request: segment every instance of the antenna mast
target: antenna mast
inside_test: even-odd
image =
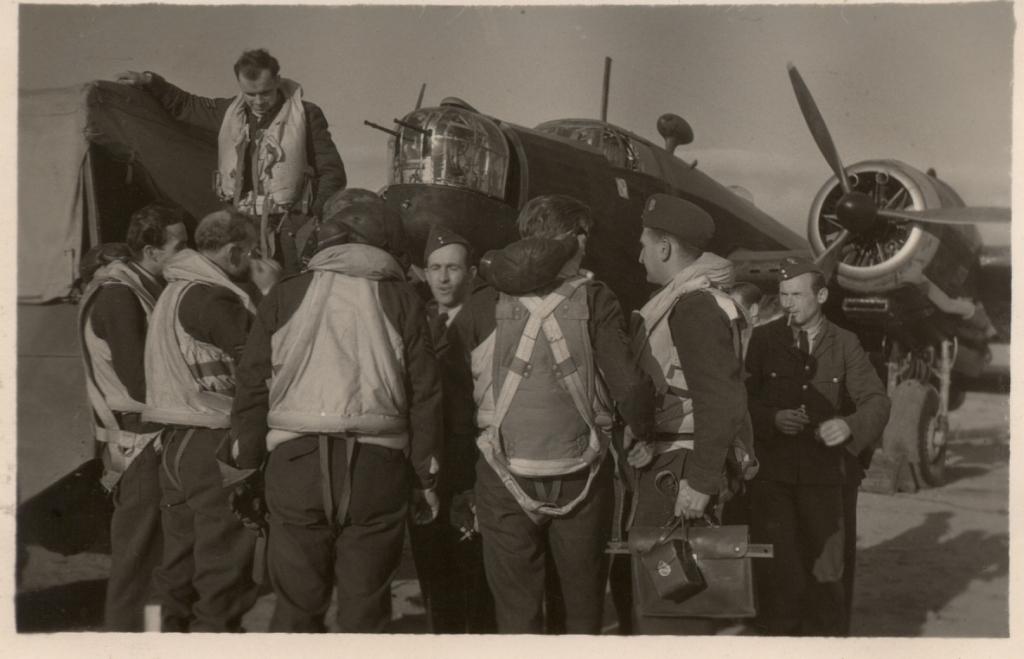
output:
[[[603,82],[601,110],[601,122],[607,122],[608,104],[609,96],[610,76],[612,60],[611,58],[606,56],[605,61]]]

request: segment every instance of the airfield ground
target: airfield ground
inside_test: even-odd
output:
[[[859,501],[858,565],[852,632],[859,636],[938,637],[1003,637],[1008,635],[1009,531],[1009,407],[1007,395],[972,393],[952,418],[946,485],[909,494],[882,495],[862,492]],[[94,551],[65,557],[36,545],[29,547],[17,598],[20,631],[99,630],[104,582],[110,556]],[[407,554],[393,588],[394,632],[425,632],[427,627],[411,557]],[[266,631],[273,605],[273,594],[262,597],[244,621],[249,631]],[[613,621],[606,630],[614,634]]]

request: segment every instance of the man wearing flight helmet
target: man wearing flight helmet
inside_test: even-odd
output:
[[[344,632],[381,632],[390,619],[390,581],[400,561],[406,516],[410,506],[416,523],[429,523],[437,515],[436,479],[440,438],[441,394],[437,364],[422,302],[407,282],[394,254],[401,249],[401,220],[378,199],[354,203],[320,225],[318,249],[305,272],[282,280],[261,306],[238,370],[239,385],[232,420],[239,468],[255,470],[265,461],[264,477],[269,520],[268,568],[277,599],[270,631],[322,631],[333,586],[338,588],[338,630]]]

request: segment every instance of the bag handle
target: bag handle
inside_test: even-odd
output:
[[[654,481],[655,489],[673,502],[678,494],[678,478],[670,470],[664,470],[655,475]],[[687,521],[681,516],[673,516],[665,524],[666,531],[661,535],[655,545],[663,544],[675,529],[681,525],[685,528]],[[705,512],[701,519],[709,528],[717,528],[721,526],[720,522],[709,513]]]
[[[653,546],[656,547],[666,543],[673,532],[680,526],[685,526],[684,518],[681,516],[673,516],[663,527],[663,532],[655,542]]]

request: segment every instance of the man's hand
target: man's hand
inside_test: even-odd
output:
[[[250,264],[250,276],[253,282],[265,296],[280,279],[282,271],[281,265],[272,259],[263,257],[264,258],[252,258]]]
[[[636,441],[630,448],[627,455],[627,463],[631,466],[637,469],[641,469],[649,465],[655,456],[651,442]]]
[[[471,539],[479,530],[478,522],[476,516],[475,500],[472,489],[453,495],[449,516],[449,523],[460,531],[460,541]]]
[[[784,434],[789,435],[795,435],[802,431],[810,421],[805,411],[802,409],[784,409],[777,412],[774,419],[776,428]]]
[[[674,510],[676,516],[682,516],[688,519],[700,519],[704,514],[705,509],[709,502],[710,496],[692,489],[686,480],[682,478],[678,485],[678,492]]]
[[[229,495],[229,507],[246,528],[256,531],[266,528],[267,509],[265,504],[262,474],[258,472],[251,477],[236,485]]]
[[[117,75],[116,82],[127,85],[138,87],[144,87],[150,84],[152,80],[152,75],[148,72],[126,71]]]
[[[437,517],[440,505],[439,499],[435,489],[416,489],[414,488],[412,492],[412,506],[411,513],[414,524],[422,526],[433,522]]]
[[[851,431],[847,423],[842,418],[835,418],[823,422],[819,427],[817,433],[823,443],[829,447],[833,447],[843,443],[851,436]]]

